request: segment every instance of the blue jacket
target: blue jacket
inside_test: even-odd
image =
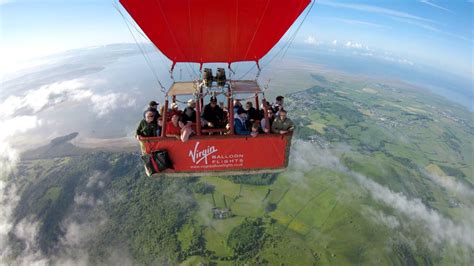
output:
[[[235,134],[240,135],[250,135],[251,133],[246,127],[245,122],[241,121],[241,119],[237,118],[235,118],[234,122],[234,126]]]

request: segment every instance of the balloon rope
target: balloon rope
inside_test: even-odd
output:
[[[146,62],[154,76],[163,93],[165,93],[165,88],[162,84],[155,70],[151,61],[146,54],[143,48],[139,43],[129,25],[125,16],[121,11],[118,6],[114,1],[113,4],[115,8],[121,16],[123,19],[131,35],[143,56]]]

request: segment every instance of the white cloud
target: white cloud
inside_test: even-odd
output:
[[[451,10],[436,4],[432,3],[431,1],[425,0],[420,0],[420,2],[424,4],[429,5],[436,8],[453,14],[454,12]]]
[[[344,166],[337,157],[332,154],[327,150],[320,149],[317,146],[303,141],[297,140],[292,145],[292,150],[290,158],[290,169],[294,171],[306,172],[310,171],[315,167],[323,167],[332,169],[343,173],[351,177],[369,192],[373,199],[390,207],[400,214],[400,223],[412,222],[422,227],[425,231],[425,236],[436,243],[448,243],[452,245],[462,245],[474,250],[474,224],[470,221],[464,220],[457,223],[433,210],[425,206],[420,199],[416,198],[410,199],[402,193],[397,193],[386,187],[359,173],[353,171]]]
[[[35,114],[52,105],[66,101],[69,99],[76,99],[82,91],[81,88],[85,86],[83,83],[77,80],[68,80],[70,81],[58,82],[40,87],[39,89],[26,91],[22,96],[9,96],[4,102],[0,103],[0,117],[11,117],[18,111],[22,109],[26,109],[31,113]]]
[[[351,53],[358,56],[371,57],[378,59],[384,60],[405,65],[414,66],[415,64],[414,62],[408,59],[399,57],[390,52],[386,51],[382,51],[374,50],[370,48],[366,45],[356,41],[350,40],[337,40],[335,39],[332,41],[324,43],[329,46],[331,46],[327,48],[332,52],[336,52],[337,50],[342,48],[347,49],[351,49]]]
[[[135,105],[135,99],[130,99],[127,95],[119,93],[109,93],[105,95],[93,95],[89,98],[93,104],[93,108],[94,112],[98,114],[98,116],[103,116],[120,107],[130,107]]]
[[[363,47],[363,45],[359,43],[350,41],[347,41],[345,45],[346,47],[351,48],[362,49]]]
[[[473,197],[474,199],[474,190],[471,189],[465,185],[460,182],[457,181],[454,177],[448,176],[441,176],[434,173],[429,173],[425,171],[423,171],[424,174],[436,183],[441,186],[447,189],[460,195],[462,195],[466,197]]]
[[[312,44],[317,44],[316,38],[312,36],[308,36],[305,41],[305,43]]]
[[[135,99],[131,98],[126,94],[120,93],[108,92],[101,94],[94,93],[92,90],[86,88],[86,83],[80,80],[75,79],[71,80],[58,82],[42,86],[37,89],[32,89],[27,91],[21,95],[14,95],[10,96],[0,103],[0,143],[0,176],[6,175],[12,171],[18,160],[18,154],[9,141],[10,138],[38,127],[44,122],[37,118],[38,114],[45,110],[67,102],[85,102],[91,105],[91,109],[98,117],[102,117],[119,108],[126,108],[135,105]]]
[[[2,210],[0,213],[0,261],[5,261],[8,256],[10,251],[8,247],[8,234],[11,230],[13,226],[11,216],[16,205],[20,198],[17,194],[17,187],[12,183],[9,187],[5,181],[0,180],[0,206]]]
[[[135,104],[135,100],[130,98],[127,94],[109,92],[105,94],[97,94],[89,89],[85,89],[85,82],[75,79],[73,80],[58,82],[43,86],[36,90],[29,90],[21,96],[9,96],[4,102],[0,103],[0,118],[11,117],[21,110],[26,110],[30,113],[36,114],[45,109],[65,102],[74,101],[76,102],[89,101],[93,104],[93,110],[97,115],[102,116],[120,107],[129,107]]]
[[[400,58],[395,56],[383,55],[375,55],[375,57],[388,61],[397,63],[402,64],[413,66],[416,65],[411,61],[409,60],[404,58]]]
[[[333,17],[334,18],[330,18],[330,19],[342,22],[348,24],[355,25],[359,25],[372,27],[381,28],[390,28],[384,25],[373,23],[365,21],[350,19],[345,19]]]
[[[359,4],[342,3],[319,0],[318,3],[324,5],[340,8],[344,8],[366,12],[387,16],[395,20],[411,24],[425,29],[431,31],[436,32],[462,40],[471,44],[473,39],[468,36],[463,36],[444,31],[434,26],[435,25],[439,25],[440,23],[436,21],[417,16],[407,13],[385,8],[383,8],[371,5]]]
[[[408,13],[395,10],[391,9],[383,8],[371,5],[360,4],[340,3],[336,2],[322,1],[321,0],[317,3],[324,5],[341,8],[345,8],[355,10],[383,15],[394,17],[402,18],[433,23],[437,23],[435,21],[417,16]]]
[[[43,122],[35,116],[18,116],[4,120],[0,120],[0,177],[7,176],[14,168],[19,159],[19,155],[16,149],[15,150],[9,142],[8,143],[8,138],[20,134],[37,127]]]
[[[368,217],[372,218],[373,220],[386,226],[391,229],[395,229],[399,227],[401,225],[399,221],[395,216],[389,215],[386,214],[381,211],[378,211],[368,208],[364,210],[363,209],[363,214]]]

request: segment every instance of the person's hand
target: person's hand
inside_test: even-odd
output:
[[[266,133],[270,132],[269,131],[269,129],[265,128],[262,130]]]
[[[184,127],[184,123],[181,121],[179,121],[178,124],[179,127],[182,128]]]
[[[285,130],[281,130],[280,133],[281,134],[285,134],[289,132]]]
[[[136,139],[139,140],[140,140],[140,136],[138,135],[136,135]]]
[[[208,122],[207,125],[210,127],[214,127],[214,124],[212,122]]]
[[[162,126],[163,122],[162,120],[158,120],[158,125],[161,126]]]
[[[256,137],[258,134],[258,132],[251,132],[251,134],[249,134],[253,137]]]

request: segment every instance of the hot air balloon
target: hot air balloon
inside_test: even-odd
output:
[[[232,62],[255,62],[259,69],[259,62],[276,44],[309,4],[311,0],[119,0],[122,5],[150,40],[172,63],[171,72],[177,63],[199,63],[202,70],[203,64],[214,63],[226,63],[230,73]],[[287,166],[292,134],[281,134],[263,133],[255,137],[234,134],[234,110],[233,101],[240,95],[251,95],[255,101],[255,107],[259,109],[259,95],[262,96],[263,90],[256,80],[234,80],[227,77],[223,68],[217,70],[217,75],[213,76],[212,69],[206,69],[198,80],[183,82],[174,82],[165,94],[163,121],[167,121],[167,112],[170,101],[175,102],[177,96],[188,95],[196,100],[196,122],[193,126],[196,135],[185,142],[172,138],[166,137],[166,123],[163,123],[161,137],[140,137],[139,141],[144,154],[152,154],[158,151],[167,151],[173,167],[159,172],[167,176],[206,175],[212,174],[225,175],[266,173],[283,171]],[[222,128],[206,128],[201,123],[204,97],[213,95],[226,98],[230,129]],[[268,126],[267,105],[264,104],[264,118]],[[262,102],[267,102],[263,97]]]

